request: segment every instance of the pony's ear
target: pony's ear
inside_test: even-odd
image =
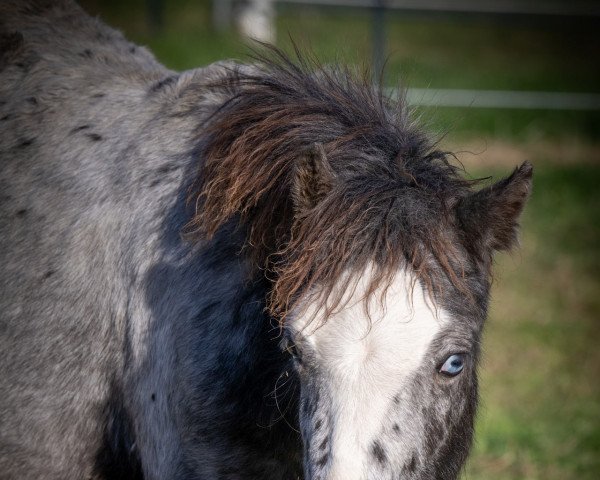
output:
[[[294,168],[291,189],[294,208],[297,214],[301,215],[314,208],[327,194],[332,189],[334,180],[334,173],[328,161],[322,144],[316,142],[303,152],[297,160]]]
[[[525,162],[508,177],[488,187],[484,188],[461,199],[456,207],[456,213],[467,247],[481,254],[510,249],[517,243],[518,220],[531,190],[533,167],[529,162]]]

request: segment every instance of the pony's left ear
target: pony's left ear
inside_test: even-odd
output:
[[[305,150],[296,161],[291,186],[291,190],[294,207],[296,214],[301,216],[316,206],[327,194],[333,188],[334,180],[334,173],[328,161],[322,144],[316,143]]]
[[[465,243],[468,248],[476,251],[481,254],[511,249],[517,242],[518,220],[531,191],[533,168],[529,162],[525,162],[508,177],[488,187],[482,189],[461,199],[456,207],[456,213],[459,224],[464,235]]]

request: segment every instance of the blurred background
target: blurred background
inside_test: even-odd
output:
[[[195,68],[223,58],[248,59],[248,36],[271,41],[290,51],[292,38],[301,48],[312,50],[323,63],[339,62],[372,68],[376,73],[385,62],[384,85],[409,87],[408,96],[423,126],[442,139],[442,146],[455,152],[471,176],[504,175],[525,159],[535,164],[534,191],[523,218],[522,247],[516,254],[498,256],[489,323],[486,328],[481,376],[481,405],[474,451],[463,477],[467,479],[600,479],[600,59],[600,1],[459,0],[330,0],[314,1],[146,0],[79,0],[88,11],[123,31],[131,40],[148,46],[165,65],[176,70]]]

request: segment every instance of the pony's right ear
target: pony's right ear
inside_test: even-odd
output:
[[[525,162],[508,177],[461,199],[456,207],[456,215],[464,237],[465,246],[480,255],[491,254],[495,251],[510,250],[517,241],[518,220],[531,191],[533,168],[530,163]]]
[[[334,173],[328,161],[322,144],[316,142],[303,152],[297,160],[294,168],[291,189],[292,196],[294,207],[296,214],[300,216],[313,209],[327,194],[333,188],[334,180]]]

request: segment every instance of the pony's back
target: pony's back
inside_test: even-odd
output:
[[[0,361],[0,478],[93,478],[97,476],[135,478],[136,460],[126,461],[134,453],[123,396],[125,355],[137,356],[136,344],[145,327],[134,318],[143,318],[138,281],[155,257],[164,215],[177,199],[183,171],[189,161],[187,144],[197,121],[163,121],[183,104],[173,101],[186,95],[180,92],[206,74],[200,70],[179,78],[156,62],[149,52],[126,41],[122,35],[87,15],[73,2],[14,1],[0,3]],[[111,459],[119,457],[120,470],[112,470]],[[203,105],[196,91],[196,107]]]

